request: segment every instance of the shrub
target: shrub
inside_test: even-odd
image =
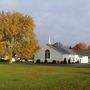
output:
[[[36,63],[40,63],[40,59],[37,59]]]
[[[55,64],[56,64],[56,60],[53,60],[52,63]]]
[[[48,63],[47,59],[46,61],[45,59],[44,63]]]

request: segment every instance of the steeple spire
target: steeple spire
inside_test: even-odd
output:
[[[51,44],[51,40],[49,35],[49,39],[48,44]]]

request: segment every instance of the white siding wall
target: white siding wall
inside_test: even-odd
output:
[[[84,56],[79,59],[81,59],[81,63],[88,63],[88,56]]]
[[[47,60],[50,62],[52,62],[54,60],[60,61],[63,60],[63,54],[50,47],[46,45],[47,46],[45,46],[35,53],[34,62],[35,64],[36,62],[37,61],[35,60],[40,59],[41,62],[44,62],[45,60],[45,51],[46,49],[50,50],[50,59]]]
[[[73,62],[74,63],[78,61],[79,60],[80,60],[79,56],[78,55],[73,55],[67,54],[63,55],[63,61],[65,57],[68,63],[69,58],[71,63]]]

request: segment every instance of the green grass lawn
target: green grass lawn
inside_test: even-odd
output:
[[[90,68],[83,68],[69,67],[53,66],[44,66],[34,65],[14,64],[0,64],[0,90],[90,90]]]

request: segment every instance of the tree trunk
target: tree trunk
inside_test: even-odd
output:
[[[12,49],[14,41],[14,38],[12,38],[9,48],[10,52],[9,50],[9,63],[12,63]]]
[[[12,50],[10,50],[9,57],[9,63],[12,63]]]
[[[12,57],[9,58],[9,63],[12,63]]]

